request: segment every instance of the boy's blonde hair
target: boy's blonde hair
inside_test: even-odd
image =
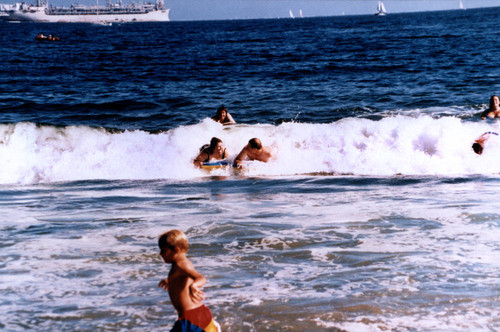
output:
[[[160,249],[164,248],[168,248],[172,250],[176,248],[186,252],[188,251],[189,247],[187,236],[180,230],[170,230],[160,235],[158,243]]]

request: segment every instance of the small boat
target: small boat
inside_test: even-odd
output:
[[[378,0],[377,11],[375,14],[375,16],[385,16],[386,14],[386,10],[384,5],[382,1],[380,0],[379,2]]]
[[[291,9],[290,8],[289,13],[290,18],[295,18],[293,13]]]
[[[112,22],[103,21],[95,23],[96,25],[107,26],[112,26]]]
[[[460,0],[459,3],[459,8],[463,10],[465,10],[466,9],[464,5],[462,0]]]
[[[59,41],[60,39],[61,38],[53,35],[49,35],[47,36],[41,33],[39,33],[35,38],[35,40],[40,41]]]

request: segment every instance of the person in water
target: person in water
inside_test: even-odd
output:
[[[226,149],[223,144],[222,140],[214,136],[211,140],[209,145],[207,144],[203,146],[200,150],[200,152],[193,162],[196,167],[201,167],[203,163],[208,162],[212,160],[221,160],[227,158],[228,154]]]
[[[160,250],[160,255],[166,264],[171,264],[171,269],[167,278],[160,281],[158,287],[162,288],[168,291],[171,302],[178,314],[178,318],[170,332],[185,332],[196,331],[215,332],[220,331],[220,327],[214,320],[210,309],[202,302],[205,298],[204,293],[201,289],[206,283],[206,278],[195,269],[191,261],[187,258],[187,254],[189,247],[187,236],[180,230],[171,230],[160,235],[158,242]]]
[[[216,115],[211,119],[213,120],[220,123],[224,125],[229,124],[234,124],[236,123],[230,113],[228,113],[226,107],[223,105],[221,105],[217,110]]]
[[[476,154],[481,155],[483,152],[485,143],[488,141],[492,134],[498,136],[499,134],[495,132],[487,132],[483,134],[476,139],[472,146],[472,148]]]
[[[489,108],[482,113],[481,116],[482,119],[491,118],[499,118],[500,116],[500,97],[496,95],[494,95],[490,98],[489,107]]]
[[[256,138],[252,138],[236,157],[234,161],[234,166],[241,167],[244,160],[255,160],[264,162],[268,162],[271,157],[272,157],[271,148],[267,146],[262,146],[260,139]]]

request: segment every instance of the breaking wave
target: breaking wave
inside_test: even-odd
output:
[[[495,143],[496,137],[489,142],[482,156],[475,155],[471,149],[474,139],[486,131],[500,131],[499,124],[492,122],[464,122],[455,117],[434,118],[426,115],[414,117],[399,115],[376,120],[347,118],[335,122],[319,124],[295,123],[284,123],[277,125],[239,125],[224,127],[208,119],[194,125],[182,126],[169,130],[155,133],[139,130],[113,131],[85,126],[42,126],[32,123],[0,124],[0,184],[26,184],[99,179],[104,180],[134,180],[165,179],[184,180],[207,176],[207,172],[195,168],[191,163],[202,145],[209,142],[212,136],[222,138],[232,159],[251,137],[259,137],[265,145],[272,146],[275,156],[268,164],[256,163],[247,174],[254,176],[285,176],[305,174],[344,174],[377,176],[406,175],[433,175],[444,176],[500,173],[500,164],[496,161],[500,155],[500,142]],[[211,175],[230,175],[232,170],[214,170]]]

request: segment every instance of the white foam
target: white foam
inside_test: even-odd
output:
[[[192,126],[182,126],[156,135],[138,130],[113,133],[104,130],[81,126],[61,128],[24,123],[0,125],[0,183],[32,183],[97,179],[189,179],[207,175],[192,165],[192,161],[199,151],[199,147],[215,136],[223,140],[232,159],[251,138],[258,137],[275,152],[275,158],[268,163],[257,163],[247,175],[289,175],[320,172],[365,175],[391,175],[398,174],[421,175],[490,174],[500,173],[500,164],[495,162],[500,154],[500,143],[488,143],[482,156],[478,156],[471,151],[471,143],[484,132],[498,130],[498,125],[484,122],[478,123],[464,123],[459,119],[451,117],[436,119],[426,116],[417,117],[395,116],[376,121],[350,118],[327,124],[310,124],[286,123],[278,126],[266,125],[245,125],[226,128],[208,119]]]

